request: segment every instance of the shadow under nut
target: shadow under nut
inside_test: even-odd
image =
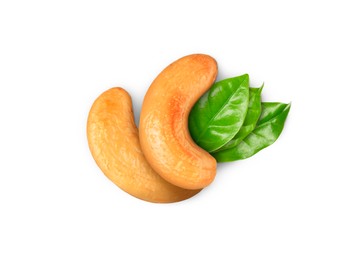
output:
[[[106,176],[120,188],[131,195],[143,200],[151,202],[165,203],[181,201],[190,198],[199,192],[199,190],[187,190],[173,185],[169,183],[162,178],[150,167],[143,154],[140,147],[138,131],[134,121],[131,98],[127,92],[121,88],[113,88],[106,91],[97,98],[92,107],[89,113],[87,125],[87,131],[88,143],[93,157],[100,168]]]
[[[139,133],[142,150],[147,160],[154,170],[169,182],[177,186],[187,189],[200,189],[205,187],[211,183],[215,177],[216,173],[216,160],[207,152],[195,144],[189,133],[188,126],[188,116],[193,106],[197,101],[211,86],[216,79],[217,71],[217,66],[216,62],[212,57],[202,54],[193,54],[182,58],[172,63],[161,72],[153,82],[148,90],[144,99],[141,112]]]

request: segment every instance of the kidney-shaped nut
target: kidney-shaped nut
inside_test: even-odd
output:
[[[181,201],[191,197],[199,192],[199,190],[186,190],[175,186],[169,183],[162,178],[150,167],[141,150],[139,141],[138,130],[134,121],[131,98],[127,92],[120,88],[112,88],[100,95],[93,104],[89,114],[87,125],[87,131],[88,143],[92,154],[96,162],[106,176],[124,191],[140,199],[152,202],[164,203]]]
[[[207,152],[195,144],[189,133],[188,126],[188,118],[190,111],[199,98],[209,89],[215,80],[217,73],[217,65],[215,60],[211,56],[200,54],[193,54],[182,58],[171,64],[160,73],[151,85],[144,98],[140,119],[139,135],[142,149],[147,160],[154,170],[169,182],[177,186],[188,189],[197,189],[204,188],[212,182],[216,174],[216,160]]]

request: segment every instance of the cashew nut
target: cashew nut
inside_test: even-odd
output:
[[[195,144],[190,136],[188,128],[188,118],[191,108],[196,102],[211,86],[215,80],[217,73],[217,65],[215,60],[211,56],[200,54],[194,54],[182,58],[174,62],[164,69],[152,83],[144,99],[141,112],[139,133],[141,146],[143,152],[151,167],[167,181],[177,186],[187,189],[200,189],[205,187],[212,182],[216,174],[216,160],[207,152]]]
[[[199,190],[186,190],[175,186],[162,179],[149,165],[141,151],[138,134],[138,130],[134,121],[131,98],[127,92],[120,88],[113,88],[108,90],[99,96],[94,103],[89,113],[87,125],[87,131],[88,143],[92,154],[96,162],[106,176],[124,191],[140,199],[152,202],[177,202],[191,197],[199,192]]]

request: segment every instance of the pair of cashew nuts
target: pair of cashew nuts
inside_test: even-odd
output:
[[[152,83],[144,99],[141,111],[139,133],[135,124],[131,99],[128,93],[123,89],[118,87],[110,89],[100,95],[93,104],[88,116],[87,129],[88,143],[93,157],[100,168],[107,177],[124,191],[140,199],[151,202],[166,203],[181,201],[193,196],[212,182],[216,174],[216,160],[207,152],[195,144],[190,136],[188,128],[188,118],[190,111],[199,98],[209,89],[216,79],[217,71],[216,61],[210,56],[202,54],[193,54],[182,58],[174,62],[164,69]]]

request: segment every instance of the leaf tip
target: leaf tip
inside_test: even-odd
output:
[[[264,81],[261,86],[260,88],[259,86],[259,95],[261,93],[264,87]]]
[[[243,74],[242,77],[243,80],[241,81],[249,83],[250,80],[249,75],[250,74],[245,73],[247,74]]]
[[[289,112],[291,107],[291,103],[293,102],[289,102],[288,104],[287,102],[285,109],[284,107],[284,111],[287,111],[287,115]]]

